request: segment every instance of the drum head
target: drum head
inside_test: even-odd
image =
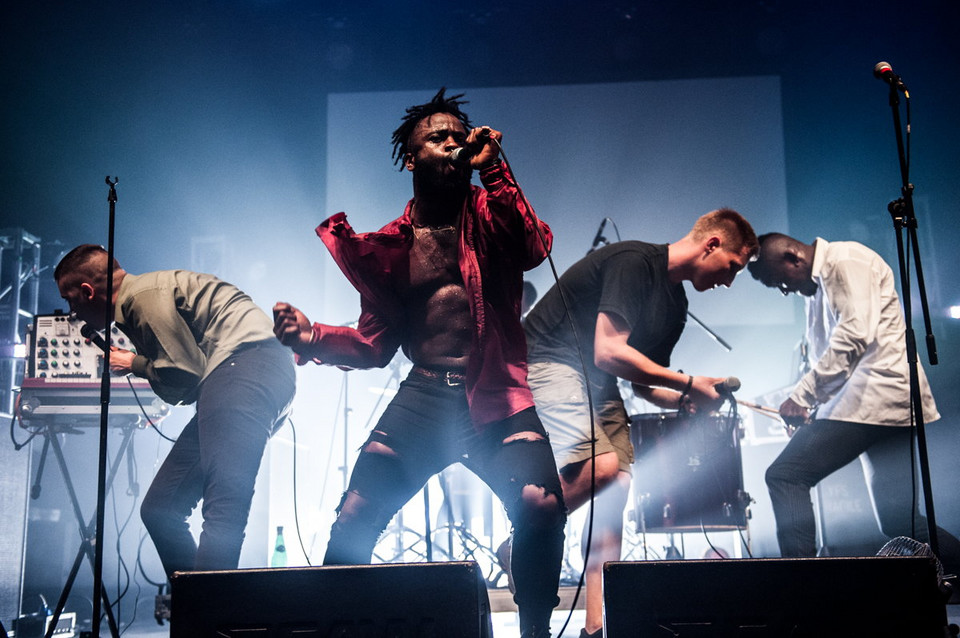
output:
[[[638,532],[667,533],[707,530],[733,530],[746,528],[746,508],[750,501],[743,489],[739,420],[720,415],[690,416],[677,413],[654,413],[631,416],[631,437],[636,453],[632,481]]]

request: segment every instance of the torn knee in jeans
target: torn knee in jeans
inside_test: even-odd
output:
[[[517,432],[502,440],[504,444],[508,444],[521,441],[527,442],[542,441],[546,440],[540,433],[529,431],[523,431],[521,432]]]
[[[531,431],[522,431],[503,439],[504,450],[507,454],[507,465],[511,473],[509,479],[516,491],[508,510],[515,511],[521,516],[532,516],[531,524],[550,526],[555,523],[554,514],[562,521],[565,517],[565,509],[560,482],[549,441],[543,434]]]
[[[379,454],[392,457],[397,457],[397,453],[389,446],[389,436],[378,430],[374,430],[368,439],[367,443],[363,446],[362,451],[373,454]]]
[[[340,503],[337,508],[337,518],[331,529],[330,545],[345,543],[349,545],[356,543],[362,545],[369,544],[371,550],[376,541],[389,523],[392,513],[387,514],[380,504],[363,496],[355,490],[349,490],[344,493]]]
[[[565,510],[560,493],[549,491],[542,485],[528,483],[522,487],[511,510],[516,513],[516,519],[512,521],[515,527],[527,526],[531,528],[546,529],[564,525],[565,519]]]
[[[343,494],[339,503],[335,511],[338,515],[338,519],[342,517],[347,518],[351,518],[356,516],[364,510],[367,500],[355,490],[346,490]]]

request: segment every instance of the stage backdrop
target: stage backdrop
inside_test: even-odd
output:
[[[487,125],[504,132],[503,147],[517,178],[535,210],[555,231],[554,258],[560,273],[587,252],[601,220],[609,216],[623,238],[665,243],[682,237],[699,215],[724,205],[744,213],[759,233],[769,230],[788,231],[780,84],[777,76],[581,85],[500,88],[450,88],[447,95],[464,92],[469,102],[464,108],[476,125]],[[355,230],[373,230],[399,215],[411,194],[411,176],[392,165],[390,138],[407,106],[429,101],[432,90],[336,94],[328,97],[327,214],[346,211]],[[691,295],[691,311],[713,325],[788,323],[794,318],[790,304],[765,303],[771,299],[748,285],[704,295]],[[327,268],[327,321],[354,319],[359,303],[337,268]],[[542,294],[552,283],[549,268],[543,265],[528,276]],[[616,229],[609,223],[603,233],[611,242],[617,239]]]

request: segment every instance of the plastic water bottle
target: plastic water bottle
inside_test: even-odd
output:
[[[275,545],[270,564],[271,567],[285,567],[287,564],[287,554],[283,534],[283,526],[277,526],[277,532]]]

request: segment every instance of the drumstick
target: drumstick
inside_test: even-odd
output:
[[[737,399],[737,403],[760,413],[771,418],[780,420],[780,415],[779,410],[770,407],[739,399]]]

